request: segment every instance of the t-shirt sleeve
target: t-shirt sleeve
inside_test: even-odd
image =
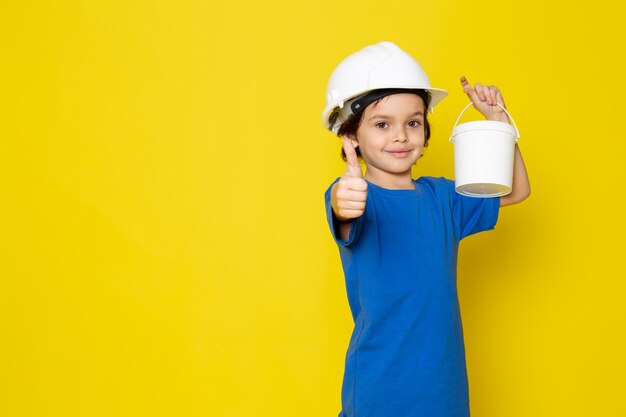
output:
[[[365,216],[362,215],[352,220],[349,236],[347,240],[342,240],[340,236],[338,228],[339,222],[334,214],[331,202],[331,190],[334,184],[340,180],[340,178],[336,178],[331,184],[325,192],[325,204],[327,220],[333,237],[338,246],[351,246],[357,241],[359,236],[360,236]]]
[[[459,240],[476,233],[494,229],[498,219],[500,203],[500,197],[491,197],[485,198],[471,197],[459,194],[455,190],[454,181],[444,178],[440,178],[444,183],[446,191],[452,203],[452,213],[457,236],[459,236]]]
[[[453,187],[453,194],[455,199],[453,207],[453,211],[460,229],[460,239],[476,233],[494,229],[498,219],[500,203],[500,197],[479,198],[462,195],[456,192]]]

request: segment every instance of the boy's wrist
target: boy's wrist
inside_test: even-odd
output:
[[[502,114],[504,115],[495,116],[495,115],[487,117],[487,120],[492,121],[496,121],[503,122],[509,124],[510,124],[508,117],[506,114]]]
[[[344,218],[338,215],[333,208],[333,214],[336,219],[341,223],[343,223],[351,220],[353,219],[348,218]]]

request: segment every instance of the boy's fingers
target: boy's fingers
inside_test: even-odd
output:
[[[348,138],[343,137],[343,147],[346,158],[347,165],[346,172],[347,175],[350,176],[362,178],[363,177],[362,172],[355,149]]]
[[[367,182],[360,178],[346,177],[344,178],[346,189],[350,190],[349,194],[344,195],[345,198],[350,199],[360,200],[367,196]]]
[[[463,87],[464,91],[469,97],[473,103],[475,103],[480,100],[477,95],[476,91],[471,87],[471,85],[465,76],[461,76],[461,83]]]
[[[361,209],[365,208],[367,195],[365,194],[364,194],[362,199],[360,195],[359,198],[355,198],[350,200],[346,200],[342,201],[339,207],[343,209]]]
[[[467,79],[463,74],[460,78],[461,83],[465,89],[465,87],[467,87],[471,88],[471,85],[470,85],[468,80]]]
[[[491,86],[485,86],[484,89],[485,96],[486,98],[486,102],[490,105],[495,105],[493,87]]]
[[[476,84],[475,82],[474,89],[475,89],[480,100],[480,101],[484,101],[486,100],[486,96],[484,91],[484,87],[478,82]]]
[[[502,104],[503,107],[506,108],[506,104],[505,106],[503,98],[499,89],[498,89],[496,97],[497,102],[501,104]]]
[[[497,95],[499,90],[498,90],[497,86],[491,86],[490,90],[491,94],[491,100],[492,100],[491,104],[495,106],[497,101]]]

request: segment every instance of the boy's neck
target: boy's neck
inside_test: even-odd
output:
[[[365,175],[365,179],[370,182],[378,186],[389,189],[398,190],[404,190],[406,189],[411,190],[415,190],[415,185],[411,176],[411,172],[396,175],[387,173],[384,177],[374,174],[368,170]]]

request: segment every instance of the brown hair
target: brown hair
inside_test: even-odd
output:
[[[337,136],[352,135],[356,136],[356,133],[361,124],[362,117],[364,110],[357,114],[350,115],[347,120],[342,123],[337,133]],[[424,121],[424,134],[425,136],[424,147],[428,147],[428,142],[431,135],[431,128],[427,117],[428,111],[427,111],[430,100],[430,94],[424,90],[408,90],[407,92],[413,93],[417,95],[422,99],[425,108]],[[346,156],[342,146],[341,152],[341,156],[344,161],[346,161]],[[376,105],[384,98],[389,96],[384,96],[371,103]],[[361,158],[359,147],[358,146],[355,150],[358,157]]]

